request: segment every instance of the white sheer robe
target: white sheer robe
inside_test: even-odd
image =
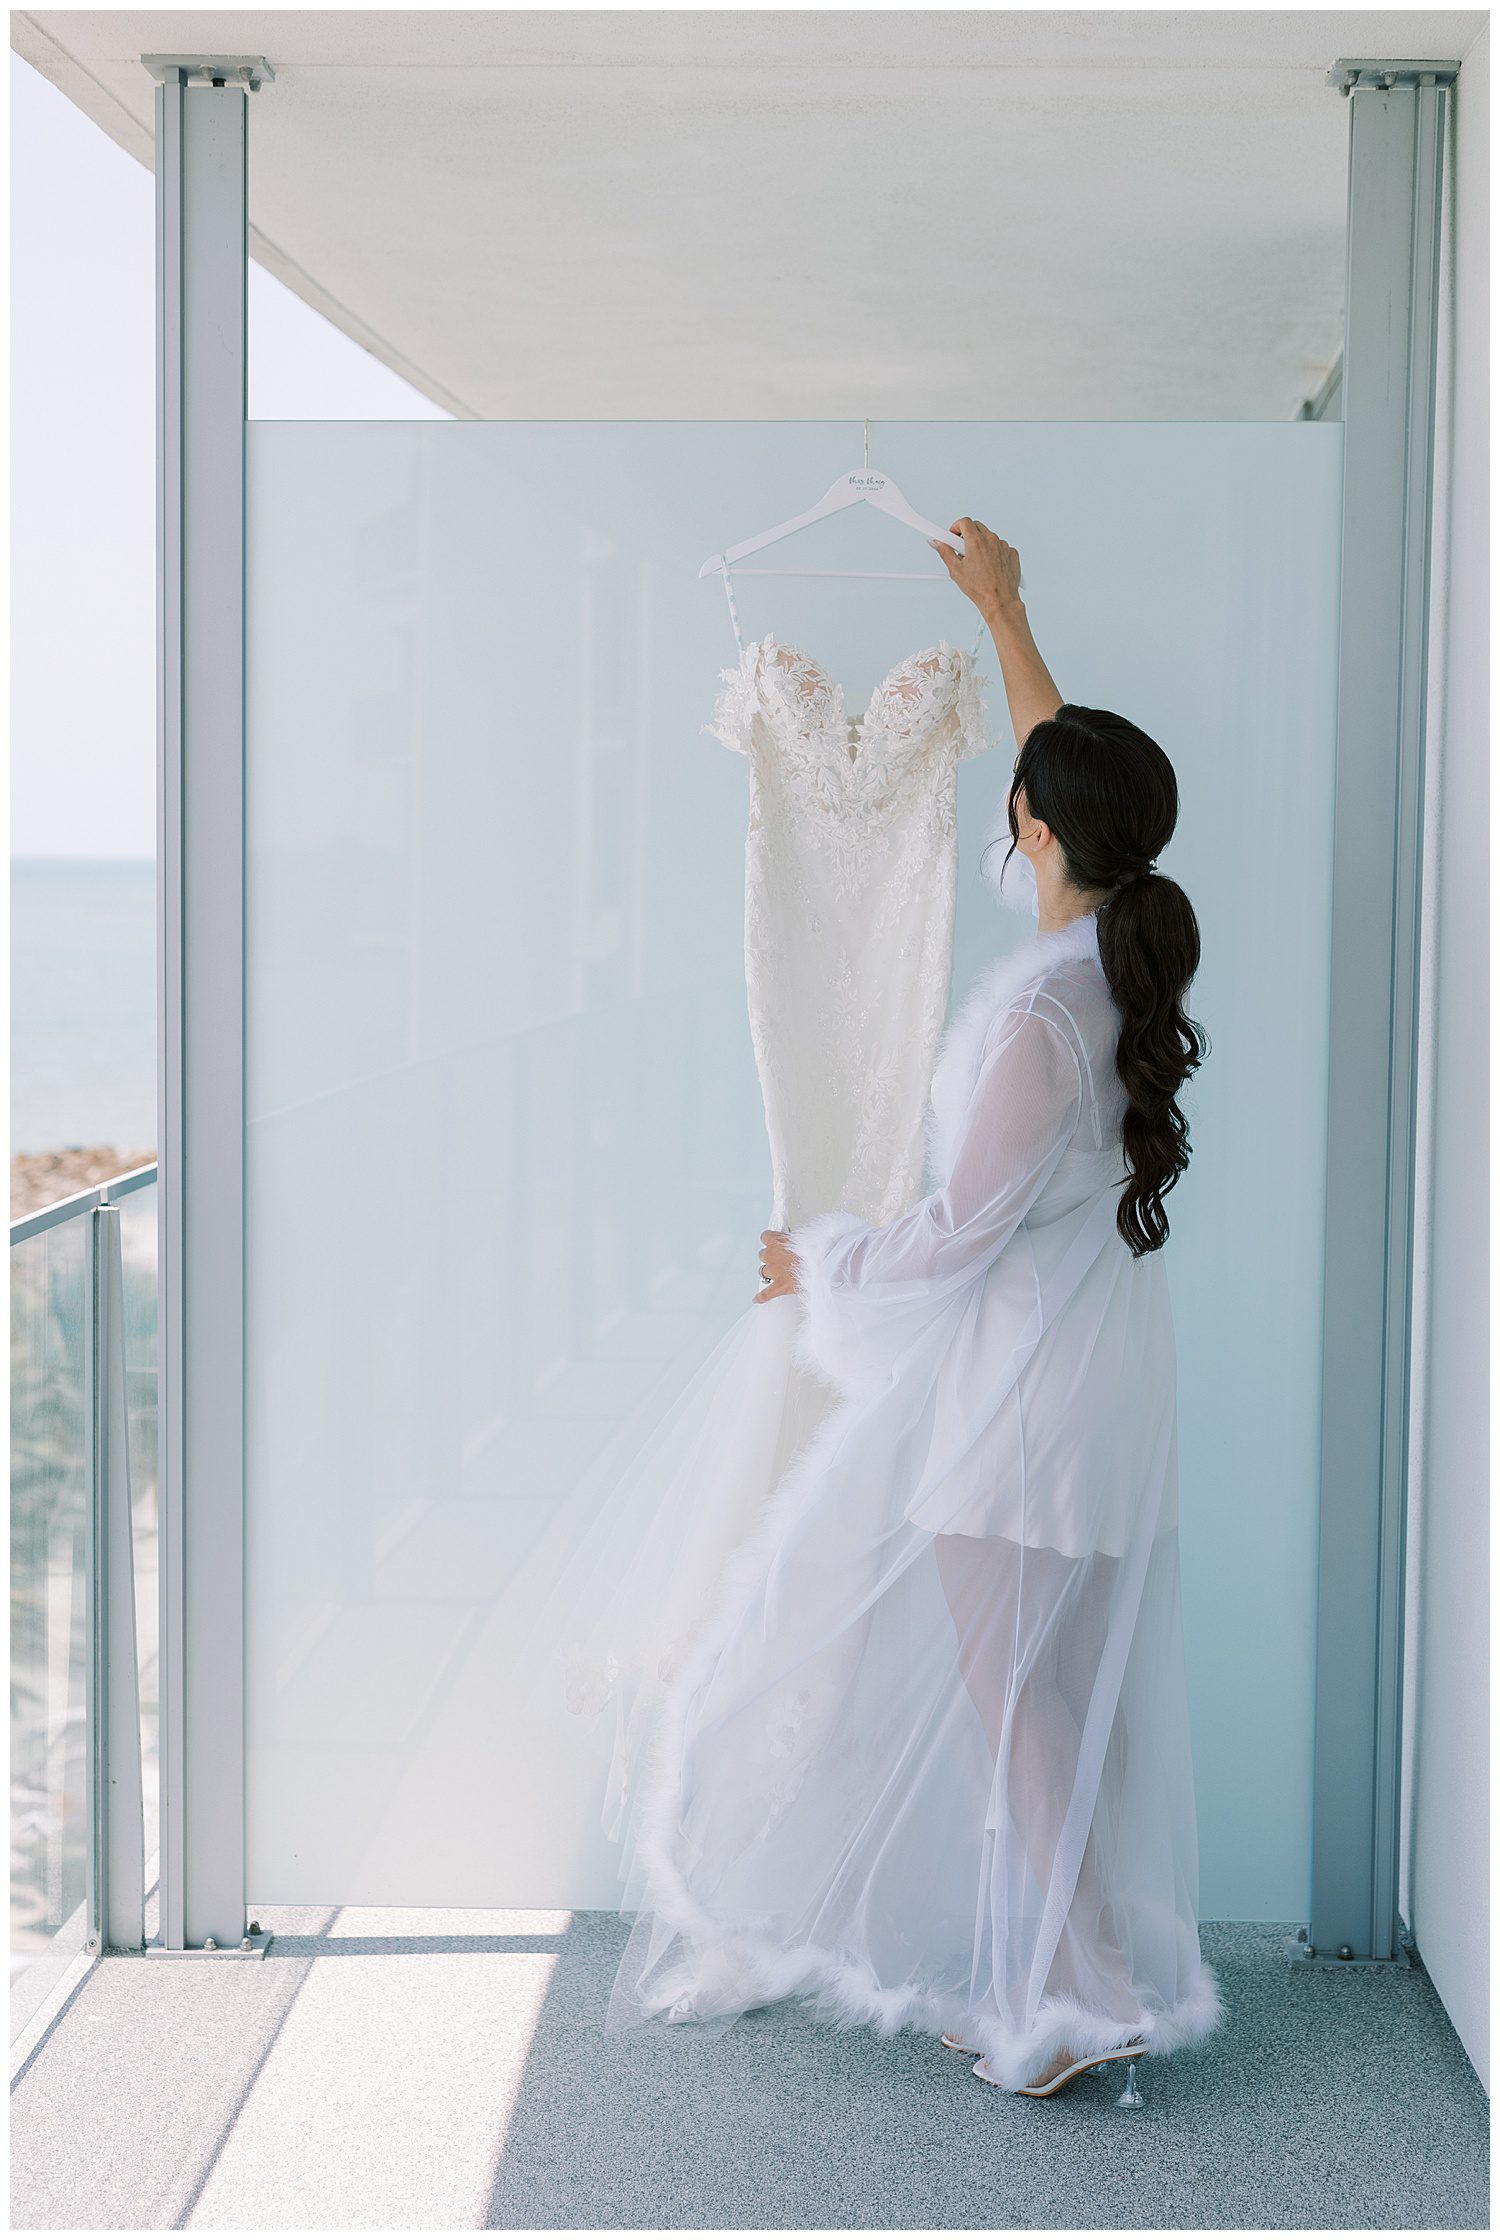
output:
[[[843,2021],[951,2032],[981,2050],[1001,2083],[1026,2082],[1054,2051],[1101,2052],[1135,2034],[1160,2053],[1215,2028],[1222,2002],[1197,1942],[1197,1848],[1179,1601],[1174,1349],[1163,1254],[1134,1259],[1117,1232],[1123,1096],[1113,1064],[1118,1025],[1091,919],[1034,939],[986,974],[950,1030],[932,1087],[932,1157],[941,1186],[883,1226],[835,1211],[795,1228],[800,1295],[757,1311],[795,1313],[799,1353],[840,1399],[788,1472],[669,1693],[658,1724],[629,1903],[638,1913],[611,1999],[611,2028],[666,2011],[712,2030],[748,2008],[795,1992]]]

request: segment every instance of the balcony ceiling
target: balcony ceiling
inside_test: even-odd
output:
[[[128,150],[151,165],[153,90],[143,52],[264,54],[277,78],[250,99],[252,255],[300,296],[434,400],[461,417],[918,417],[1287,418],[1318,388],[1340,347],[1348,106],[1323,80],[1339,56],[1460,58],[1486,22],[1483,11],[354,12],[25,11],[11,15],[13,46]]]

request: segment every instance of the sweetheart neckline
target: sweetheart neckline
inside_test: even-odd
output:
[[[876,700],[902,671],[914,667],[935,654],[951,654],[960,665],[971,657],[945,639],[920,648],[895,663],[872,687],[861,715],[857,718],[849,718],[846,689],[816,657],[797,644],[779,639],[775,633],[768,632],[742,650],[742,666],[750,655],[770,647],[791,655],[814,671],[831,693],[836,694],[847,726],[863,733]]]

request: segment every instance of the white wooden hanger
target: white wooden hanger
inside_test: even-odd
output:
[[[946,543],[962,556],[964,540],[952,531],[922,517],[912,507],[890,477],[869,467],[869,420],[864,421],[864,468],[841,475],[813,508],[706,559],[699,571],[700,578],[723,573],[742,559],[826,517],[860,503],[872,505],[925,536]],[[926,581],[948,580],[931,572],[796,568],[741,569],[744,574]]]

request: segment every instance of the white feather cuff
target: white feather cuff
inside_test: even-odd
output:
[[[789,1233],[789,1245],[797,1260],[799,1323],[794,1350],[798,1362],[844,1397],[860,1380],[860,1369],[851,1358],[837,1299],[839,1248],[847,1238],[868,1232],[869,1225],[846,1211],[834,1210],[810,1219]]]

